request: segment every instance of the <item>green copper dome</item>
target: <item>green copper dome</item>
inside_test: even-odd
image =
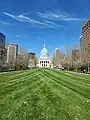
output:
[[[44,47],[41,52],[40,58],[48,58],[49,56],[49,54],[48,49],[47,51],[45,44]]]

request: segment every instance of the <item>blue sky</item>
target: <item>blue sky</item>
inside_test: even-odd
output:
[[[69,45],[76,44],[79,42],[79,39],[81,35],[81,32],[82,24],[89,18],[90,14],[90,1],[88,0],[0,0],[0,32],[4,33],[7,37],[7,41],[10,43],[16,43],[23,47],[29,51],[36,52],[37,56],[39,56],[39,55],[44,43],[44,41],[46,41],[47,47],[50,53],[56,48],[58,48],[62,51],[64,51],[64,48]]]

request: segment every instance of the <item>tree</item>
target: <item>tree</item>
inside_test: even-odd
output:
[[[10,65],[7,63],[5,63],[2,67],[2,71],[9,71],[10,69]]]
[[[72,52],[72,48],[69,44],[68,46],[66,46],[65,54],[64,55],[64,59],[65,63],[67,66],[66,67],[69,72],[71,65],[71,60]]]
[[[34,60],[35,66],[35,68],[38,62],[38,58],[35,56],[34,55]]]

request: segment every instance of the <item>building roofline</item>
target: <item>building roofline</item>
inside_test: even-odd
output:
[[[87,22],[90,21],[90,18],[89,18],[83,23],[82,27],[84,27]]]
[[[35,54],[35,52],[30,52],[27,54]]]
[[[13,44],[9,44],[9,45],[18,46],[18,44],[17,44],[11,43]]]
[[[6,37],[1,31],[0,34],[1,35],[5,38]]]

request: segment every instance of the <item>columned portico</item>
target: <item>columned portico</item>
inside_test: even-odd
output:
[[[50,67],[51,69],[52,65],[51,60],[43,59],[44,60],[40,59],[39,62],[40,67]]]

